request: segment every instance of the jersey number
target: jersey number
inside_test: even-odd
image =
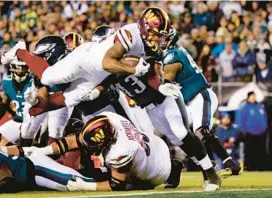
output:
[[[124,79],[124,82],[130,86],[131,88],[132,86],[132,91],[130,91],[128,90],[119,83],[116,84],[117,88],[121,90],[123,92],[128,96],[130,97],[134,97],[137,94],[141,93],[146,89],[146,85],[139,80],[136,76],[132,75],[129,76]],[[134,93],[131,92],[133,91]]]
[[[185,49],[181,47],[181,49],[187,57],[189,61],[191,66],[194,68],[196,73],[201,73],[202,71],[198,66],[195,61],[194,61],[192,57]]]

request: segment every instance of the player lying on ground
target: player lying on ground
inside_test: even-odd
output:
[[[67,186],[69,190],[73,191],[78,190],[117,190],[146,189],[152,189],[157,186],[165,183],[171,172],[171,163],[169,151],[167,145],[158,137],[152,134],[152,132],[147,132],[147,135],[141,134],[131,122],[123,117],[117,114],[109,112],[104,112],[88,121],[79,134],[70,136],[61,139],[44,148],[30,147],[24,147],[23,150],[28,153],[31,152],[41,155],[61,154],[73,149],[82,149],[94,154],[102,154],[102,155],[107,166],[110,170],[110,174],[108,180],[100,182],[87,182],[78,177],[77,177],[75,181],[69,181]]]
[[[18,149],[16,146],[4,147],[2,145],[0,153],[0,193],[10,193],[29,190],[39,190],[39,187],[55,190],[64,191],[68,191],[67,187],[68,181],[72,179],[76,176],[80,178],[84,181],[94,182],[94,179],[85,177],[73,169],[62,165],[56,162],[52,159],[46,156],[39,154],[34,153],[27,157],[23,157],[23,152],[21,156],[15,156],[8,153],[18,153]]]
[[[222,172],[222,174],[237,175],[239,174],[241,168],[238,164],[234,163],[222,145],[218,138],[211,130],[213,117],[218,105],[218,100],[216,95],[211,88],[201,71],[188,52],[177,44],[179,37],[178,32],[172,27],[171,33],[168,39],[166,39],[166,46],[163,46],[166,50],[163,57],[164,79],[169,82],[177,82],[182,87],[181,90],[185,102],[187,106],[188,114],[192,121],[192,125],[195,133],[203,142],[206,147],[207,151],[211,151],[217,154],[223,161],[225,167],[229,168],[229,172]],[[207,180],[207,176],[203,179]],[[211,158],[213,159],[211,152]]]

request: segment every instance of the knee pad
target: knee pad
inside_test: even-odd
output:
[[[212,137],[213,139],[214,134],[211,133],[208,126],[202,126],[198,128],[195,133],[198,138],[204,142],[209,141]]]

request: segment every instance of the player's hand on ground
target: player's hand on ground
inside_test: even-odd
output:
[[[39,100],[38,99],[38,90],[33,86],[29,88],[25,91],[24,96],[25,101],[31,105],[32,106],[36,105],[37,104]]]
[[[145,75],[148,71],[150,66],[149,62],[148,64],[142,57],[139,59],[139,61],[135,68],[136,70],[134,75],[138,76],[142,76]]]
[[[67,189],[70,191],[74,191],[91,190],[96,190],[96,183],[94,182],[86,182],[82,179],[78,177],[77,176],[74,180],[73,182],[73,180],[69,180],[67,184]]]
[[[177,99],[179,97],[180,93],[181,86],[180,86],[176,84],[166,83],[159,86],[159,92],[166,96],[169,96],[175,98],[173,99]]]
[[[19,41],[18,43],[7,52],[1,57],[1,63],[4,64],[8,64],[12,61],[17,58],[16,55],[16,51],[19,49],[26,49],[26,45],[24,41]]]

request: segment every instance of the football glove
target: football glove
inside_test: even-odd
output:
[[[142,57],[139,59],[138,65],[137,63],[135,70],[136,69],[135,73],[134,75],[138,76],[142,76],[146,74],[148,72],[150,65],[151,64],[147,63]]]

